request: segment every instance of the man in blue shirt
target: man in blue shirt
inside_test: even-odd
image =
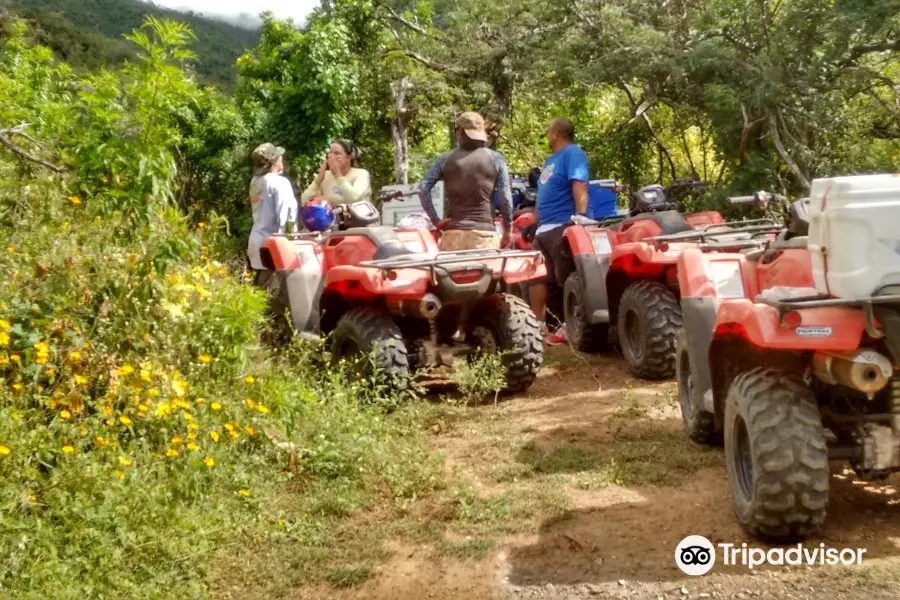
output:
[[[552,154],[547,158],[539,179],[537,204],[538,226],[535,237],[534,248],[540,250],[544,257],[548,275],[545,280],[530,284],[531,307],[544,328],[545,327],[548,293],[548,285],[563,286],[567,278],[574,270],[574,263],[571,257],[563,257],[562,252],[562,236],[564,228],[573,215],[585,215],[588,209],[589,194],[588,190],[589,174],[587,157],[584,152],[574,141],[574,127],[570,120],[558,117],[550,123],[547,135]],[[566,339],[558,335],[561,339],[554,341],[561,342]]]

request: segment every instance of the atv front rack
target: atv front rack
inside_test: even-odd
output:
[[[873,307],[880,304],[900,304],[900,295],[888,295],[854,299],[838,299],[823,295],[816,295],[785,299],[757,298],[757,302],[776,308],[782,321],[787,313],[798,310],[817,308],[861,308],[864,314],[866,331],[872,337],[877,339],[884,337],[884,333],[876,326]]]
[[[479,249],[472,250],[444,251],[430,258],[422,258],[416,254],[400,256],[386,259],[359,262],[360,267],[381,269],[385,274],[398,269],[409,268],[428,269],[433,279],[435,275],[434,269],[439,266],[486,260],[502,259],[501,274],[505,272],[508,258],[542,258],[541,252],[536,250]]]

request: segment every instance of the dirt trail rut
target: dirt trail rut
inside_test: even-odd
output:
[[[674,563],[675,546],[687,535],[702,535],[713,542],[766,547],[746,536],[734,520],[721,450],[701,448],[688,442],[682,434],[674,382],[654,383],[631,379],[622,361],[612,357],[584,357],[564,348],[552,350],[538,381],[528,393],[499,405],[476,408],[462,421],[434,429],[433,444],[445,452],[450,466],[467,479],[479,495],[489,498],[545,499],[533,511],[526,511],[510,526],[486,533],[483,526],[455,533],[460,540],[492,538],[491,550],[481,557],[439,556],[426,547],[396,547],[392,559],[356,590],[322,590],[322,598],[431,598],[448,600],[486,598],[770,598],[801,599],[900,598],[900,495],[893,486],[857,482],[839,466],[833,474],[827,525],[822,537],[807,542],[807,547],[867,548],[861,567],[770,567],[753,569],[717,566],[707,576],[692,578],[683,574]]]

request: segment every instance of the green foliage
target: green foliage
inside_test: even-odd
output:
[[[496,400],[498,395],[506,384],[506,369],[502,362],[502,356],[497,353],[479,353],[474,359],[467,363],[460,362],[455,368],[451,378],[458,388],[459,393],[464,403],[471,403],[480,402],[490,395]]]
[[[59,176],[3,148],[0,152],[0,268],[7,276],[0,280],[0,542],[0,589],[10,598],[199,598],[209,594],[209,567],[238,550],[234,540],[293,540],[300,527],[322,533],[309,560],[317,561],[335,545],[329,534],[349,512],[388,498],[401,507],[442,485],[442,462],[428,453],[421,438],[421,403],[415,400],[389,416],[382,408],[391,402],[380,389],[326,370],[320,347],[296,346],[274,355],[259,345],[266,307],[264,293],[242,282],[242,274],[212,256],[228,234],[221,219],[212,214],[194,227],[183,212],[185,176],[228,181],[219,171],[241,150],[230,146],[250,134],[245,130],[229,131],[245,114],[210,91],[201,92],[177,63],[185,59],[190,30],[183,25],[152,19],[130,37],[141,50],[140,59],[116,72],[101,71],[79,80],[45,48],[29,46],[22,23],[13,22],[0,50],[0,124],[34,123],[13,139],[26,150],[69,169]],[[369,567],[347,560],[309,571],[313,577],[348,585],[365,579]],[[288,495],[293,512],[281,512],[279,502]],[[202,138],[218,141],[204,150]]]
[[[34,23],[34,40],[52,49],[62,59],[75,68],[94,70],[104,66],[117,68],[140,52],[121,38],[141,25],[146,16],[183,22],[187,23],[196,34],[197,59],[190,62],[206,82],[230,88],[236,83],[235,59],[247,49],[254,46],[260,37],[257,30],[240,28],[220,21],[208,19],[196,14],[173,11],[138,0],[0,0],[0,9],[7,8]]]

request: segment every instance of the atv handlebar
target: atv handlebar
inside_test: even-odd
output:
[[[784,204],[788,203],[786,197],[780,194],[763,191],[760,191],[748,196],[741,196],[729,197],[729,203],[733,205],[752,204],[756,204],[764,208],[771,202],[773,201]]]

